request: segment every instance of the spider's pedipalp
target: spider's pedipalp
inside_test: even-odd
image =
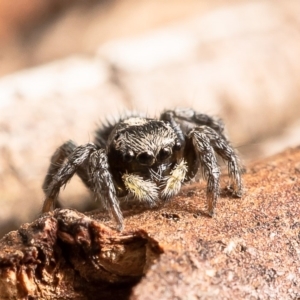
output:
[[[124,175],[123,173],[122,179],[128,192],[132,194],[136,199],[142,202],[145,202],[151,207],[155,206],[158,199],[158,189],[157,185],[153,182],[149,180],[145,180],[141,177],[138,175],[125,173]]]
[[[184,182],[187,171],[187,165],[184,159],[182,159],[173,169],[170,173],[171,174],[167,176],[164,184],[165,186],[160,196],[164,199],[168,199],[176,195],[177,195],[181,188],[183,182]]]

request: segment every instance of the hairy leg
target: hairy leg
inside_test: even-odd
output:
[[[175,122],[180,125],[184,133],[187,133],[196,126],[199,125],[197,126],[205,125],[215,130],[218,134],[222,136],[222,138],[226,139],[224,135],[224,125],[221,119],[204,114],[198,113],[192,109],[176,109],[174,110],[170,110],[163,113],[164,116],[168,116],[168,118],[174,120],[171,122]]]
[[[73,152],[76,147],[76,144],[72,141],[67,141],[56,150],[52,156],[50,161],[50,165],[48,169],[47,174],[44,180],[42,187],[45,193],[46,193],[47,190],[54,176],[62,166],[68,156]]]
[[[238,197],[242,196],[243,189],[241,177],[241,169],[239,165],[238,159],[233,149],[228,142],[228,141],[221,136],[214,130],[207,126],[199,126],[190,131],[189,136],[192,138],[194,146],[198,153],[200,162],[203,169],[204,174],[208,179],[207,195],[208,201],[209,213],[212,214],[219,192],[219,178],[220,172],[214,152],[221,156],[224,160],[228,162],[228,170],[230,178],[232,182],[233,190],[233,194]]]
[[[107,157],[104,149],[98,150],[94,144],[90,143],[78,147],[77,146],[67,158],[65,162],[57,171],[48,182],[48,186],[44,189],[46,197],[43,207],[43,212],[49,211],[51,208],[59,193],[61,187],[65,185],[78,170],[80,176],[89,188],[94,192],[95,198],[100,200],[103,202],[104,206],[112,215],[118,224],[118,229],[122,231],[123,225],[123,219],[112,178],[112,177],[108,169]]]
[[[82,164],[84,163],[91,152],[97,150],[93,144],[89,144],[82,146],[76,147],[75,142],[68,141],[56,150],[54,154],[51,159],[51,163],[49,167],[48,172],[45,178],[43,185],[43,189],[45,194],[45,198],[42,210],[42,212],[50,211],[53,207],[59,193],[61,187],[66,184],[69,179],[77,172],[80,177],[86,185],[89,185],[88,174],[83,168]]]
[[[220,171],[213,148],[210,143],[209,137],[205,136],[207,135],[197,128],[194,128],[189,134],[189,136],[192,140],[194,146],[198,155],[199,160],[203,175],[207,180],[207,194],[208,212],[211,217],[213,215],[217,200],[219,196],[219,181]]]
[[[199,126],[197,130],[203,133],[208,137],[213,148],[217,154],[225,160],[228,164],[228,173],[230,177],[230,184],[233,189],[233,195],[237,197],[241,197],[243,192],[243,188],[241,176],[241,168],[239,164],[239,161],[236,154],[234,150],[228,142],[228,141],[224,139],[219,135],[211,128],[206,126]]]
[[[241,175],[242,172],[237,155],[226,138],[224,134],[224,125],[222,120],[203,114],[198,113],[191,109],[176,109],[174,110],[165,111],[162,115],[162,119],[169,121],[171,125],[178,129],[180,124],[183,132],[187,134],[195,128],[199,128],[199,131],[204,132],[210,140],[211,145],[214,149],[216,153],[228,162],[228,170],[231,181],[230,184],[233,190],[233,195],[237,197],[242,197],[243,189]]]
[[[104,149],[100,149],[92,153],[89,159],[89,167],[91,184],[91,188],[94,194],[96,200],[100,200],[103,204],[105,209],[109,212],[118,224],[118,230],[123,230],[123,218],[122,214],[116,194],[116,192],[111,173],[109,172],[109,168],[107,160],[107,156]]]

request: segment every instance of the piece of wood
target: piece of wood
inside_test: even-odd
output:
[[[217,205],[216,215],[212,218],[205,217],[205,182],[186,185],[180,194],[162,207],[151,210],[143,210],[133,207],[124,211],[125,219],[125,229],[122,233],[114,230],[114,223],[97,211],[84,214],[69,209],[57,210],[42,216],[31,224],[24,224],[19,230],[8,233],[0,242],[0,299],[174,299],[297,299],[300,295],[300,206],[299,202],[300,146],[248,166],[244,176],[245,194],[242,199],[233,199],[225,188],[227,177],[223,175],[221,196]]]

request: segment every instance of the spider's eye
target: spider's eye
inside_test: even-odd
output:
[[[181,150],[182,145],[178,140],[174,143],[176,144],[173,146],[174,151],[178,151]]]
[[[166,147],[164,148],[162,148],[159,152],[157,157],[159,161],[163,161],[169,157],[170,157],[171,153],[171,149]]]
[[[150,166],[154,163],[154,156],[151,152],[147,151],[143,152],[139,154],[138,153],[137,160],[141,165],[145,165]]]
[[[131,162],[133,160],[134,156],[134,154],[132,150],[130,150],[126,152],[123,156],[123,158],[125,162]]]

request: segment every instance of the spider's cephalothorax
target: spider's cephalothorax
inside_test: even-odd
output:
[[[107,210],[111,213],[118,224],[118,228],[122,230],[123,218],[118,199],[129,194],[141,201],[145,202],[150,206],[156,205],[159,199],[165,200],[175,195],[179,192],[183,182],[191,180],[200,168],[207,181],[207,191],[208,213],[212,216],[219,193],[219,182],[220,170],[216,158],[216,154],[228,162],[228,168],[233,194],[241,198],[242,192],[241,171],[237,156],[224,135],[221,121],[203,114],[199,114],[191,109],[177,109],[173,111],[165,111],[158,120],[133,116],[121,119],[118,123],[100,128],[96,133],[95,143],[90,143],[77,147],[72,141],[68,141],[58,148],[52,157],[48,173],[44,181],[43,188],[46,197],[43,207],[43,212],[49,211],[52,207],[61,187],[76,173],[80,177],[87,187],[93,191],[95,198],[101,200]]]

